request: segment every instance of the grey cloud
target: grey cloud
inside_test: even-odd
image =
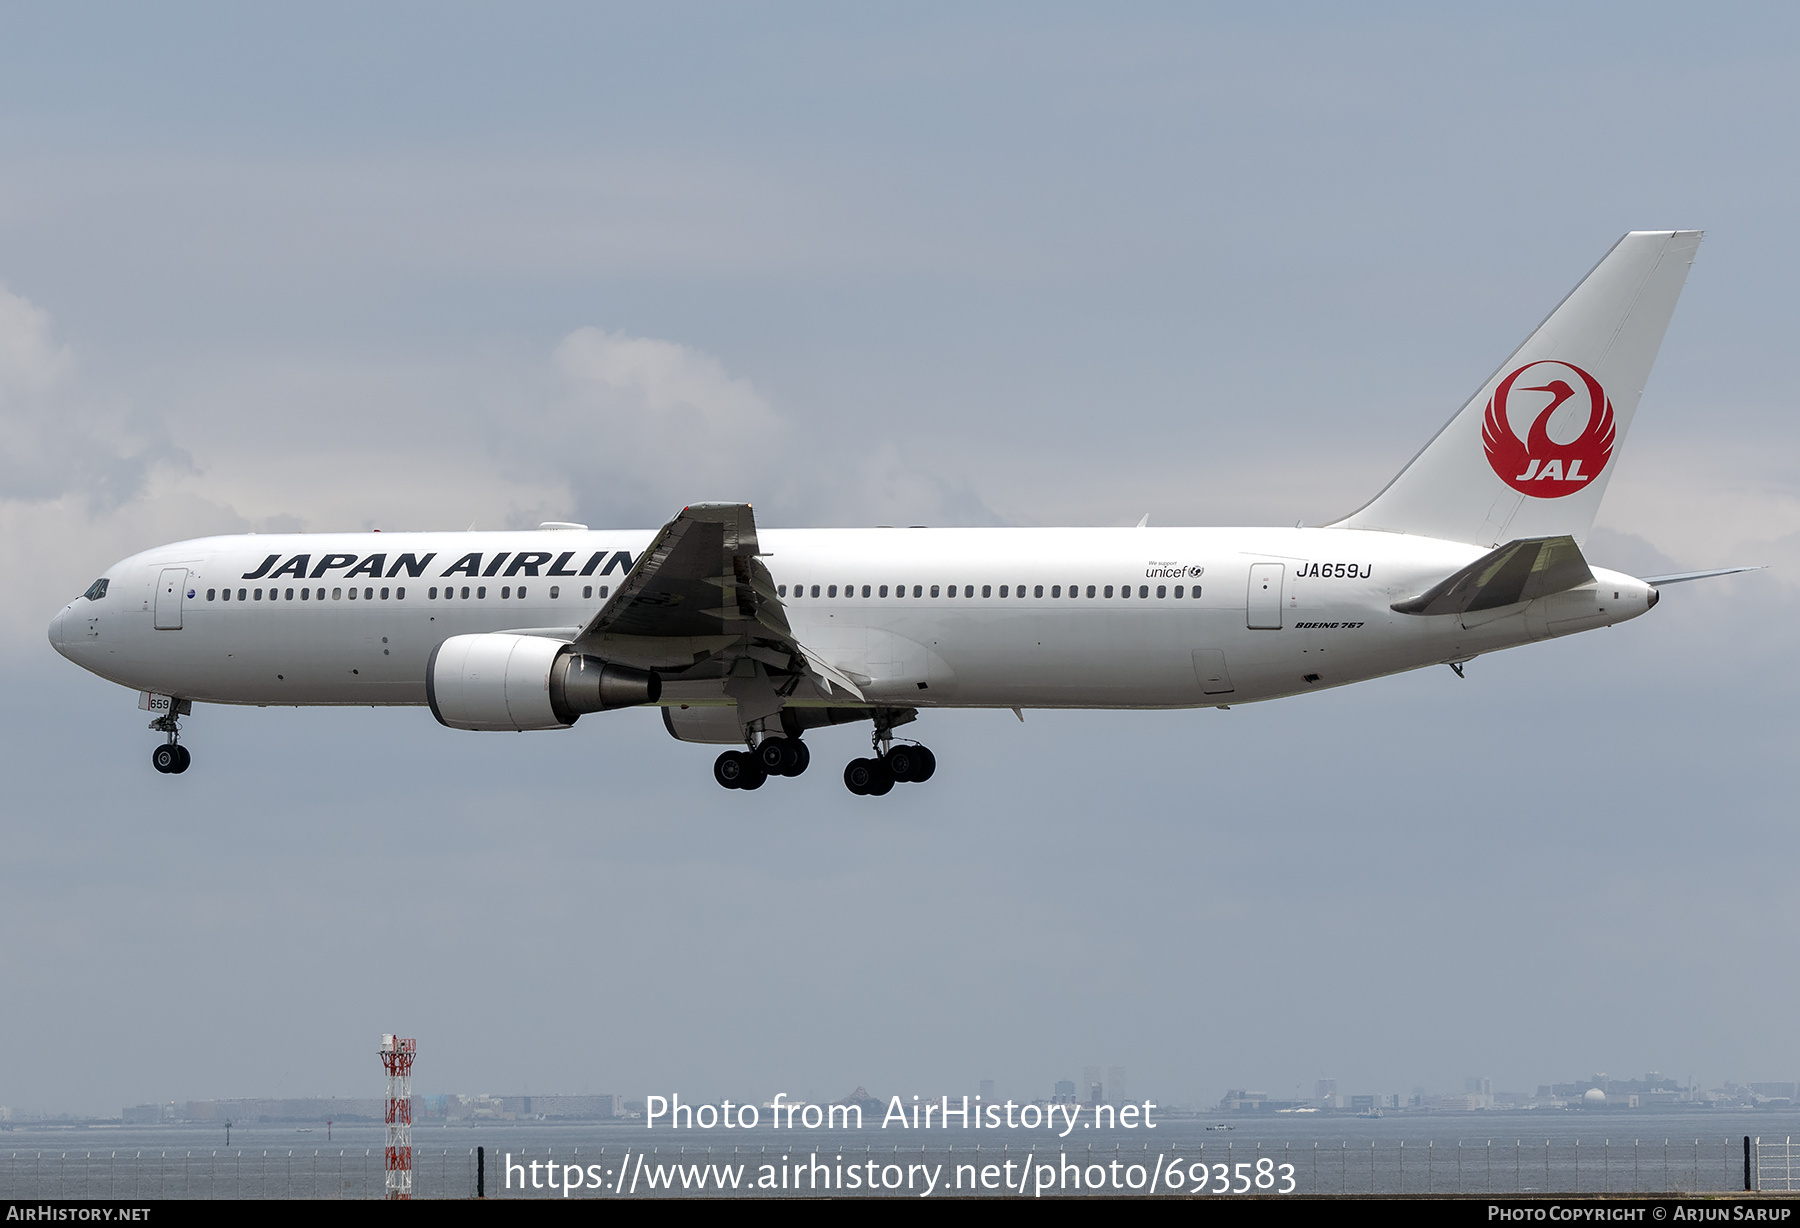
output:
[[[71,350],[54,339],[49,315],[22,296],[0,288],[0,499],[45,503],[76,493],[94,513],[115,510],[142,493],[152,467],[161,464],[185,466],[187,457],[173,445],[158,421],[108,401],[95,389],[81,385]]]

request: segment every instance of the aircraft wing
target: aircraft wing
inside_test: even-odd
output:
[[[852,680],[796,640],[769,572],[761,557],[752,508],[747,504],[702,503],[688,506],[661,530],[611,597],[580,632],[575,644],[608,636],[684,639],[736,635],[739,641],[723,652],[728,657],[746,658],[778,673],[806,673],[829,695],[834,687],[864,698]]]
[[[1420,615],[1435,615],[1485,610],[1520,603],[1578,587],[1595,579],[1573,536],[1517,539],[1493,550],[1421,594],[1390,606],[1396,612]]]

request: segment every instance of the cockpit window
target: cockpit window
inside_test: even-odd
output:
[[[105,597],[109,582],[105,577],[95,581],[85,593],[84,597],[90,600],[99,600]]]

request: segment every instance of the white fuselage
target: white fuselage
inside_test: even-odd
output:
[[[1409,616],[1390,609],[1485,554],[1485,547],[1394,533],[1339,529],[763,529],[760,546],[797,640],[858,682],[867,703],[917,707],[1152,708],[1236,704],[1334,686],[1627,620],[1648,610],[1654,590],[1631,576],[1594,569],[1595,583],[1544,599],[1470,615]],[[450,635],[523,629],[573,640],[631,568],[655,531],[540,530],[519,532],[254,535],[198,539],[142,552],[110,568],[104,597],[72,601],[50,626],[56,650],[96,674],[140,691],[206,702],[258,705],[425,705],[427,660]],[[721,684],[670,682],[661,703],[717,702]],[[844,703],[806,688],[789,703]]]

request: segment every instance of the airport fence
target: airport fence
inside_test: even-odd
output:
[[[1757,1137],[1749,1144],[1755,1178],[1755,1189],[1762,1191],[1800,1191],[1800,1144],[1789,1136],[1778,1142]]]
[[[943,1165],[937,1193],[1001,1193],[978,1176],[991,1165],[1011,1173],[1050,1163],[1065,1175],[1055,1194],[1144,1192],[1200,1194],[1506,1194],[1677,1193],[1800,1190],[1800,1142],[1749,1139],[1530,1139],[1281,1145],[1232,1141],[1146,1148],[977,1146],[827,1147],[814,1152],[785,1147],[528,1148],[415,1150],[415,1199],[499,1198],[563,1197],[558,1188],[508,1178],[508,1167],[544,1173],[597,1164],[602,1173],[632,1172],[632,1180],[573,1190],[569,1196],[741,1196],[860,1192],[827,1184],[759,1190],[761,1166],[813,1162],[842,1181],[844,1166]],[[379,1199],[385,1196],[383,1154],[379,1148],[302,1150],[16,1150],[0,1154],[0,1199]],[[1111,1186],[1066,1185],[1070,1172],[1111,1174]]]

